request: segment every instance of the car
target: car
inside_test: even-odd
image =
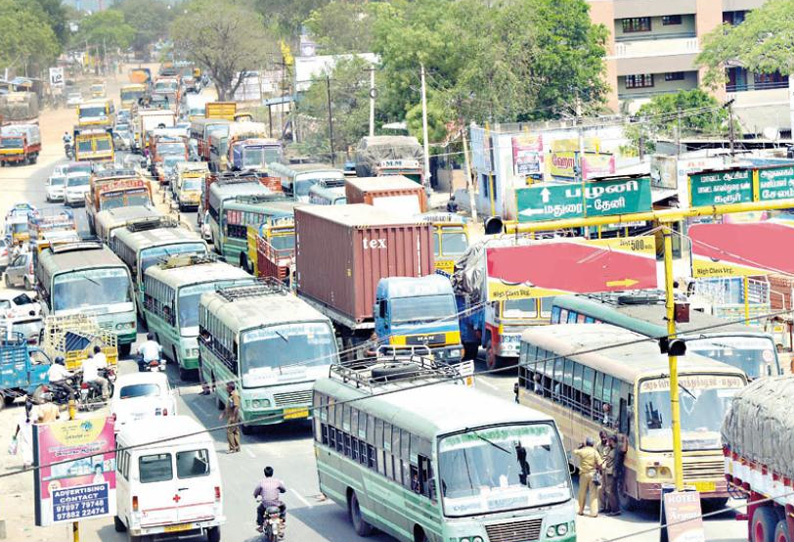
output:
[[[67,94],[66,105],[70,107],[75,107],[81,104],[83,100],[80,92],[70,92]]]
[[[4,281],[7,288],[23,286],[27,290],[32,290],[35,283],[34,277],[33,260],[33,254],[30,252],[24,252],[15,256],[5,271]]]
[[[66,177],[64,199],[65,205],[69,207],[81,206],[85,205],[85,197],[90,189],[90,174],[79,172],[77,173],[69,173]]]
[[[120,375],[117,378],[110,404],[111,415],[115,420],[115,431],[120,431],[127,423],[160,416],[176,416],[176,400],[165,373],[140,372]]]
[[[46,180],[46,202],[60,202],[64,201],[65,185],[66,178],[65,175],[59,175],[53,174]]]
[[[0,272],[3,272],[8,267],[10,260],[11,249],[10,242],[4,238],[0,238]]]
[[[20,293],[16,291],[5,290],[0,292],[0,318],[18,318],[36,316],[40,316],[41,312],[41,306],[35,299],[35,293],[33,297],[27,293]]]

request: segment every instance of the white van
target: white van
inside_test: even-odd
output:
[[[205,534],[209,542],[220,542],[220,525],[224,523],[220,469],[212,437],[198,422],[188,416],[165,416],[131,422],[125,425],[116,437],[117,446],[120,450],[117,454],[117,515],[114,522],[117,532],[129,531],[130,539],[164,533],[182,537]],[[181,435],[187,435],[180,439],[164,441]]]

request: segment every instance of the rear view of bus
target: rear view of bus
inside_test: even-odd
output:
[[[459,384],[461,377],[454,368],[425,357],[413,356],[408,360],[376,359],[355,368],[333,365],[330,377],[316,381],[314,396],[314,435],[320,490],[346,509],[356,534],[367,536],[375,527],[405,542],[436,540],[480,542],[516,541],[571,542],[575,540],[573,492],[564,450],[553,418]]]
[[[199,306],[199,342],[200,370],[205,381],[217,383],[218,400],[224,402],[229,398],[223,383],[232,382],[237,384],[241,399],[242,431],[247,434],[255,425],[267,425],[310,417],[311,389],[316,379],[327,374],[331,364],[339,361],[336,342],[330,320],[294,295],[278,281],[268,281],[255,284],[224,287],[202,295]]]

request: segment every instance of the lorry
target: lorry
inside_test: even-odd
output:
[[[427,197],[422,186],[401,175],[388,175],[390,176],[346,178],[345,183],[345,191],[347,203],[364,203],[399,214],[414,215],[427,212]]]
[[[87,128],[76,126],[74,133],[74,137],[75,161],[104,162],[113,162],[115,158],[115,152],[112,134],[107,128],[99,127],[91,127]]]
[[[28,215],[28,229],[31,246],[38,248],[40,245],[47,242],[47,238],[56,232],[69,232],[77,236],[77,225],[73,214],[70,210],[52,207],[41,209],[36,215],[32,214]]]
[[[0,94],[0,125],[18,123],[33,123],[37,122],[39,111],[38,96],[32,92],[16,91],[5,94]]]
[[[367,344],[375,331],[374,312],[377,286],[380,279],[393,276],[418,277],[434,273],[434,263],[431,227],[429,223],[395,215],[369,205],[353,204],[334,206],[300,206],[295,208],[296,254],[296,269],[295,274],[297,295],[331,319],[342,344],[345,359],[364,359],[371,346]]]
[[[122,109],[127,109],[138,102],[139,99],[143,97],[146,92],[148,87],[145,83],[135,83],[122,86],[120,90],[120,101]]]
[[[102,211],[123,207],[152,205],[152,192],[150,182],[131,170],[111,170],[107,172],[95,173],[91,178],[89,191],[86,195],[85,204],[87,219],[91,234],[96,234],[96,215]]]
[[[265,138],[267,131],[265,123],[247,121],[233,122],[228,125],[228,129],[225,136],[220,136],[216,138],[212,136],[210,140],[210,169],[213,171],[224,171],[233,169],[232,164],[232,149],[237,141],[254,138]],[[242,153],[239,161],[242,165]]]
[[[129,70],[128,77],[130,83],[141,84],[148,85],[151,81],[151,70],[148,68],[142,68],[140,67]]]
[[[133,151],[142,153],[146,146],[145,136],[148,132],[159,127],[167,128],[175,126],[176,122],[176,116],[173,111],[160,109],[140,109],[133,107],[133,111],[132,116],[134,120],[134,134]]]
[[[355,152],[356,174],[360,177],[369,177],[391,175],[403,175],[421,185],[424,181],[424,171],[423,167],[424,153],[422,146],[415,137],[405,136],[365,136],[360,140]]]
[[[100,99],[83,102],[77,106],[78,126],[83,127],[96,127],[100,128],[111,129],[115,123],[115,107],[113,101],[109,99]]]
[[[473,360],[461,361],[463,352],[455,298],[450,281],[439,275],[434,274],[420,277],[388,277],[380,279],[377,285],[375,303],[373,310],[377,339],[381,345],[397,349],[405,347],[427,346],[435,359],[457,367],[461,375],[465,376],[469,385],[473,384],[474,364]]]
[[[15,164],[35,164],[42,149],[40,130],[38,124],[11,124],[0,127],[0,166]]]
[[[747,520],[747,539],[752,542],[786,542],[794,539],[794,524],[792,518],[794,475],[794,451],[790,444],[794,435],[794,419],[791,415],[791,405],[794,400],[794,376],[757,379],[730,398],[720,398],[731,401],[731,406],[722,424],[721,436],[725,465],[725,477],[733,492],[747,497],[747,513],[736,517]]]
[[[6,322],[0,331],[0,400],[0,409],[13,403],[16,398],[31,394],[38,388],[49,383],[48,372],[50,365],[50,359],[41,351],[37,348],[29,346],[27,338],[21,333],[9,331],[5,329]]]

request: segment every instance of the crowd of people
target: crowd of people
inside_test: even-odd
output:
[[[597,517],[600,512],[610,516],[620,515],[619,489],[623,481],[623,463],[626,449],[626,445],[616,433],[611,435],[602,430],[599,434],[599,441],[596,445],[590,436],[573,452],[578,462],[579,470],[578,515],[584,515],[586,503],[591,517]]]

